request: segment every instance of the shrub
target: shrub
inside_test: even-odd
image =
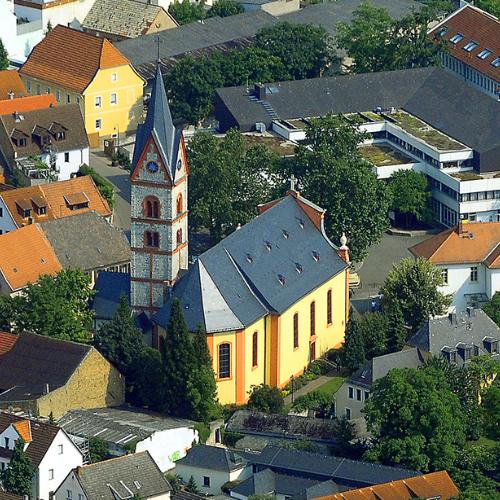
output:
[[[87,175],[91,177],[102,196],[107,200],[110,209],[113,209],[114,205],[114,190],[113,186],[109,181],[99,174],[92,168],[86,165],[82,165],[79,170],[79,175],[83,176]]]

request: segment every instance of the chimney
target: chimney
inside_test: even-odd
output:
[[[13,115],[15,122],[19,122],[20,120],[20,114],[18,112],[14,112]]]
[[[457,324],[457,317],[456,312],[450,312],[448,315],[448,317],[450,321],[451,324]]]
[[[349,254],[349,249],[347,246],[347,238],[344,233],[343,233],[340,239],[341,246],[338,250],[337,252],[340,257],[347,263],[351,262],[350,261]]]
[[[13,100],[14,98],[14,92],[11,90],[9,90],[8,95],[8,99]]]
[[[45,395],[49,393],[50,391],[50,387],[48,383],[47,382],[44,386],[43,394]]]
[[[260,100],[261,100],[265,99],[266,91],[266,86],[260,83],[256,83],[254,86],[254,92],[256,97]]]

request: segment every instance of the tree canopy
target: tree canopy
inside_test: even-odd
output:
[[[10,63],[9,61],[8,54],[1,39],[0,40],[0,70],[4,70],[8,68]]]
[[[280,389],[276,387],[272,387],[262,383],[261,385],[252,387],[247,404],[248,408],[257,411],[273,414],[282,413],[284,408],[284,399]]]
[[[188,0],[183,0],[180,2],[176,0],[168,6],[168,11],[180,25],[188,24],[196,21],[204,19],[205,15],[204,2],[191,2]]]
[[[326,210],[325,219],[325,229],[331,240],[338,241],[344,231],[348,238],[351,260],[360,261],[365,257],[369,246],[379,241],[388,224],[387,214],[390,200],[385,184],[377,179],[371,168],[358,152],[358,145],[367,137],[343,117],[330,114],[318,119],[313,119],[306,129],[306,144],[299,146],[295,160],[287,167],[299,180],[304,196]]]
[[[358,321],[355,315],[351,313],[346,329],[345,340],[341,350],[341,357],[342,365],[352,371],[354,371],[361,367],[366,361],[363,335]]]
[[[500,0],[475,0],[474,5],[487,12],[488,12],[498,18],[500,18]]]
[[[485,313],[500,327],[500,292],[496,292],[492,298],[486,303],[482,307]]]
[[[26,495],[31,497],[32,489],[32,479],[36,471],[30,459],[24,450],[24,445],[25,443],[21,437],[16,442],[8,467],[0,473],[0,480],[4,489],[8,492],[22,496]]]
[[[410,326],[414,332],[432,316],[444,314],[451,301],[450,297],[446,296],[437,289],[444,284],[440,270],[432,265],[428,260],[421,258],[416,259],[406,258],[392,267],[381,290],[383,297],[382,303],[386,309],[390,310],[394,307],[400,307],[406,324]]]
[[[226,17],[245,12],[242,5],[234,0],[217,0],[210,8],[207,13],[207,17],[213,17],[217,16],[222,17]]]

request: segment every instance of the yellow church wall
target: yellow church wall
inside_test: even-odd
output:
[[[121,135],[136,129],[143,112],[143,89],[145,82],[128,64],[112,68],[99,70],[90,84],[84,91],[84,113],[85,123],[88,135],[96,134],[100,137],[109,137],[117,133]],[[96,106],[96,100],[100,96],[100,106]],[[111,100],[115,93],[116,95],[116,104]],[[97,120],[100,120],[100,129],[97,125]]]
[[[328,349],[339,346],[344,340],[346,317],[346,272],[341,272],[296,303],[281,315],[279,319],[278,346],[278,361],[277,371],[275,375],[276,385],[282,387],[294,376],[301,374],[310,362],[310,345],[313,340],[316,344],[316,359],[322,356]],[[315,326],[316,336],[310,337],[310,303],[315,302]],[[332,323],[327,325],[327,292],[332,289]],[[295,313],[298,313],[298,340],[298,347],[294,349],[294,336],[293,319]]]
[[[245,350],[243,359],[239,357],[238,361],[243,360],[245,368],[245,374],[243,390],[243,397],[245,402],[248,398],[252,386],[264,383],[265,369],[266,361],[265,363],[266,318],[262,318],[245,329]],[[253,367],[253,336],[255,332],[257,335],[257,364]]]
[[[236,331],[231,332],[219,333],[211,334],[209,337],[209,350],[210,350],[213,362],[213,368],[216,375],[218,398],[221,404],[235,403],[236,399]],[[230,344],[230,378],[219,379],[219,358],[218,354],[220,345],[226,343]]]

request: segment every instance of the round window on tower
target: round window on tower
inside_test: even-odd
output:
[[[159,168],[157,163],[153,161],[149,161],[146,166],[149,172],[154,173],[158,171],[158,167]]]
[[[182,161],[180,158],[177,163],[177,168],[179,171],[182,167]]]

